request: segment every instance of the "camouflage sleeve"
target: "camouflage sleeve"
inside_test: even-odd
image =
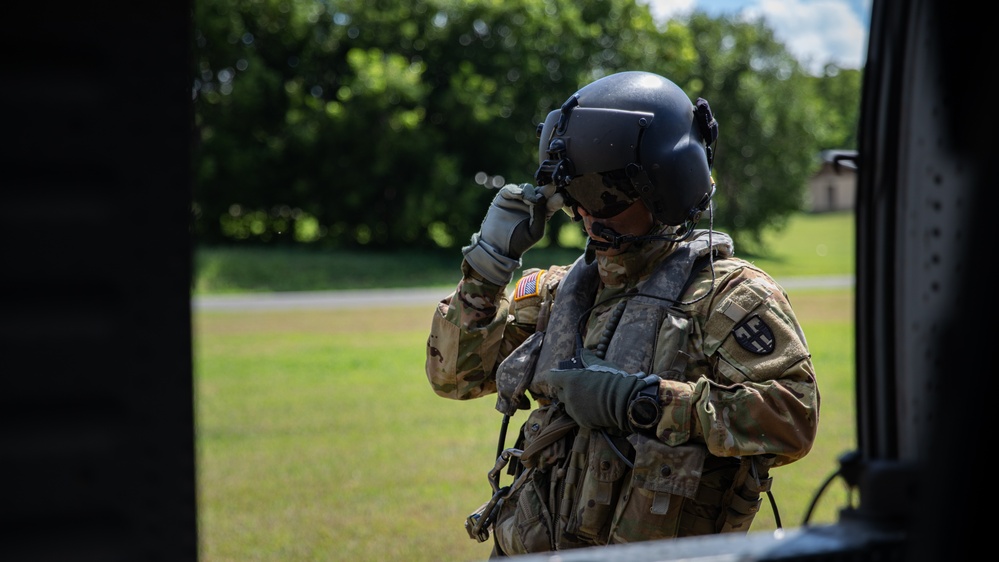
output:
[[[461,400],[476,398],[496,392],[495,374],[497,366],[535,331],[542,306],[551,302],[558,283],[568,269],[563,266],[554,266],[548,270],[528,269],[517,283],[511,299],[501,287],[487,281],[464,262],[462,266],[463,276],[455,291],[440,301],[434,314],[426,352],[426,374],[435,392],[440,396]]]
[[[716,292],[693,309],[696,342],[702,358],[688,373],[685,381],[663,380],[660,393],[665,411],[656,433],[668,444],[675,445],[691,440],[704,442],[713,456],[775,454],[775,465],[787,464],[805,456],[811,448],[817,431],[820,399],[814,370],[805,338],[784,290],[764,272],[740,260],[727,260],[728,264],[721,264]],[[689,290],[686,298],[706,291],[702,281]]]
[[[494,393],[497,387],[493,375],[498,359],[499,349],[508,319],[509,301],[502,287],[487,281],[462,261],[463,276],[454,292],[440,301],[434,314],[427,344],[425,370],[434,392],[443,397],[460,400],[475,398]]]
[[[532,268],[526,270],[516,284],[512,293],[509,312],[510,320],[501,346],[500,357],[505,358],[511,353],[528,337],[538,329],[544,329],[559,283],[569,270],[567,266],[551,266],[547,269]]]

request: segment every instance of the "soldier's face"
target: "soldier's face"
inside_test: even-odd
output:
[[[590,215],[597,218],[609,218],[619,214],[638,199],[638,195],[624,171],[620,170],[609,172],[584,174],[573,178],[564,188],[570,205],[585,208]]]
[[[646,234],[652,229],[654,222],[652,214],[641,201],[637,200],[621,212],[609,218],[597,218],[589,214],[581,205],[577,209],[588,235],[595,240],[601,242],[610,242],[593,234],[592,227],[594,222],[599,222],[615,231],[619,234],[639,236]],[[616,255],[624,252],[630,244],[626,244],[618,249],[611,248],[607,250],[597,252],[609,255]]]

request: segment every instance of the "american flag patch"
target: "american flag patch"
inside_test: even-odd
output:
[[[518,282],[513,297],[515,301],[540,295],[540,285],[539,280],[546,270],[539,270],[523,277]]]

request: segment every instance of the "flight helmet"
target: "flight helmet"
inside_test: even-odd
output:
[[[657,74],[641,71],[626,71],[601,78],[581,88],[557,110],[551,111],[537,129],[539,140],[539,167],[535,174],[536,185],[555,184],[578,220],[578,205],[596,218],[610,218],[641,198],[658,222],[668,225],[692,227],[710,203],[714,190],[711,168],[718,127],[707,101],[699,97],[695,104],[675,83]]]

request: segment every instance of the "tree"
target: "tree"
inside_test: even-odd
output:
[[[773,33],[762,20],[747,22],[725,17],[716,18],[696,12],[688,19],[696,50],[700,56],[694,78],[688,86],[688,93],[708,99],[719,122],[719,135],[713,172],[717,184],[715,221],[730,232],[738,243],[763,248],[762,233],[767,228],[783,228],[791,214],[800,210],[808,178],[815,171],[818,146],[814,127],[820,122],[820,99],[815,95],[813,83],[785,47],[774,39]]]
[[[758,239],[763,228],[779,224],[800,207],[801,193],[817,152],[816,138],[838,143],[850,114],[842,113],[843,123],[824,125],[832,112],[814,90],[827,83],[809,80],[763,22],[737,22],[699,14],[658,27],[646,7],[633,0],[510,0],[502,3],[477,0],[345,0],[334,3],[310,0],[206,0],[195,5],[194,92],[196,120],[194,228],[200,242],[313,243],[339,248],[458,247],[477,229],[489,199],[504,182],[531,182],[538,165],[536,126],[578,88],[602,76],[623,70],[644,69],[669,77],[692,96],[709,98],[722,126],[715,169],[719,222],[735,235]],[[845,79],[822,92],[845,105],[855,84]]]
[[[819,117],[816,123],[816,135],[820,149],[847,149],[856,150],[858,134],[862,77],[861,71],[854,69],[841,69],[834,65],[826,65],[822,76],[811,78],[814,90],[819,100]]]
[[[434,0],[321,3],[301,0],[210,0],[197,4],[195,15],[195,95],[198,130],[195,213],[196,234],[204,241],[249,240],[260,242],[320,240],[336,246],[452,246],[464,243],[477,227],[491,191],[506,181],[530,181],[537,166],[536,124],[578,87],[604,74],[672,59],[678,65],[692,62],[670,54],[690,51],[657,30],[647,8],[628,0],[556,0],[544,3],[522,0],[500,3]]]

